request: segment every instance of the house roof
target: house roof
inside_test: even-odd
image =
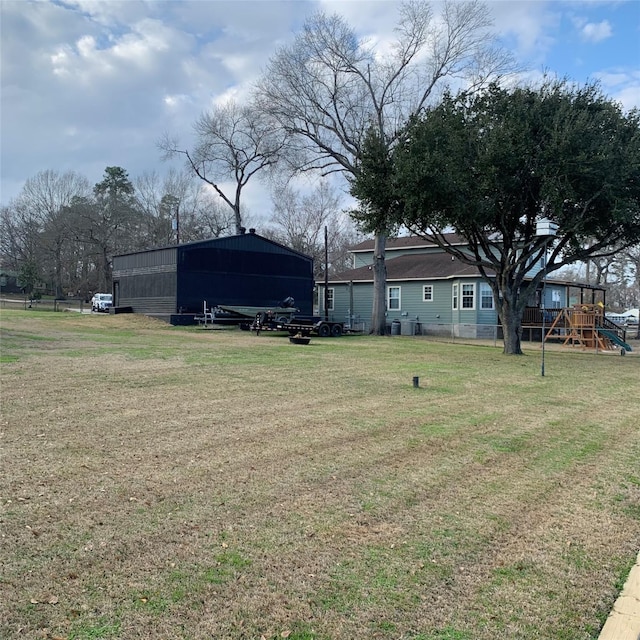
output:
[[[444,279],[456,277],[479,277],[478,268],[464,263],[445,253],[413,255],[409,254],[386,260],[387,281],[412,280],[423,280]],[[371,265],[346,271],[329,278],[331,282],[373,281],[373,273]]]
[[[439,246],[419,236],[406,236],[402,237],[387,238],[386,245],[386,250],[390,251],[403,249],[418,248],[436,247]],[[374,239],[369,239],[361,242],[350,249],[350,251],[355,253],[362,252],[370,252],[374,250]],[[444,234],[445,241],[454,245],[467,245],[468,243],[461,235],[450,233],[452,234]]]
[[[410,253],[396,257],[387,257],[385,261],[388,281],[427,280],[462,278],[477,278],[481,276],[478,268],[464,263],[445,252]],[[362,282],[373,282],[373,273],[371,264],[358,268],[345,271],[331,277],[328,282],[335,283]],[[408,236],[387,239],[386,250],[436,247],[438,246],[418,236]],[[568,281],[546,277],[546,283],[584,289],[605,290],[605,286]],[[350,251],[354,253],[361,252],[371,252],[374,248],[374,240],[366,240],[353,247]],[[445,234],[446,241],[452,244],[467,245],[467,241],[457,234]],[[486,269],[487,276],[495,276],[492,270]],[[325,281],[318,277],[317,282],[321,284]]]
[[[468,265],[446,253],[434,253],[432,254],[409,254],[386,259],[387,281],[428,280],[463,278],[477,278],[481,276],[477,267]],[[329,283],[368,282],[373,282],[373,275],[372,266],[368,265],[339,273],[329,279]],[[550,278],[545,281],[549,284],[563,285],[569,287],[603,290],[603,285],[593,285]],[[494,276],[494,271],[487,270],[488,276]],[[318,284],[323,284],[323,279],[317,279]]]

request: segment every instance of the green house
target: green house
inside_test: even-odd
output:
[[[419,237],[410,236],[388,239],[386,249],[387,282],[386,287],[386,315],[388,332],[409,335],[438,333],[469,338],[493,338],[501,336],[498,316],[491,288],[482,278],[477,269],[454,258],[435,245]],[[328,282],[327,314],[331,320],[345,322],[347,326],[367,332],[370,326],[373,301],[373,260],[374,240],[367,240],[352,248],[353,268],[330,278]],[[542,290],[538,290],[525,314],[525,326],[540,326],[542,318],[541,309],[558,310],[573,304],[575,300],[595,302],[603,296],[602,288],[556,280],[547,280],[544,290],[544,305],[542,305]],[[324,281],[318,281],[318,312],[324,316]],[[461,238],[451,235],[448,240],[464,249],[465,243]],[[532,275],[542,265],[532,265]]]

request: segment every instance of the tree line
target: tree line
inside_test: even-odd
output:
[[[111,291],[111,262],[113,255],[170,243],[176,237],[171,227],[179,204],[182,208],[182,230],[184,241],[224,233],[231,223],[196,186],[186,173],[172,171],[162,180],[153,174],[143,176],[134,184],[123,167],[106,167],[102,180],[92,187],[86,177],[75,171],[61,172],[45,170],[27,180],[20,194],[0,211],[0,246],[3,270],[17,274],[19,284],[27,294],[46,292],[59,297],[76,296],[87,297],[95,291]]]
[[[221,203],[217,195],[206,189],[187,171],[170,170],[163,179],[153,172],[132,180],[124,168],[106,167],[103,179],[92,187],[84,176],[76,172],[43,171],[28,179],[18,197],[0,210],[0,255],[2,270],[15,276],[17,288],[32,297],[47,293],[59,298],[72,297],[89,298],[94,292],[110,292],[112,256],[156,247],[219,237],[236,232],[236,221],[233,211]],[[275,200],[271,217],[262,221],[261,234],[314,257],[318,275],[324,264],[324,228],[329,229],[330,269],[339,272],[347,267],[347,250],[359,237],[349,219],[341,210],[342,196],[328,184],[320,183],[317,187],[303,194],[291,188],[283,188]]]

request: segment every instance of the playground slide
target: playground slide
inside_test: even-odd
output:
[[[598,332],[607,338],[613,343],[621,347],[626,351],[631,352],[632,348],[629,344],[624,341],[614,332],[606,329],[598,328]]]

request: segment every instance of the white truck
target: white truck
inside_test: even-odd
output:
[[[91,298],[92,311],[97,312],[103,312],[108,313],[110,308],[113,305],[112,294],[102,293],[97,293]]]

